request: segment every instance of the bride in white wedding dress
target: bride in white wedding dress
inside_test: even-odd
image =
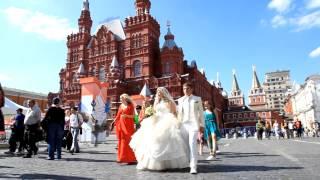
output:
[[[151,116],[143,120],[141,124],[141,128],[133,135],[131,140],[130,145],[134,152],[138,162],[137,169],[144,170],[144,169],[153,170],[159,170],[183,168],[188,167],[189,165],[188,147],[184,141],[181,134],[180,129],[180,123],[176,117],[176,105],[173,99],[166,88],[160,86],[157,90],[157,94],[155,99],[154,106],[155,113]]]

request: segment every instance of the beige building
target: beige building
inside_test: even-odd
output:
[[[269,109],[273,109],[279,111],[279,112],[283,112],[285,96],[288,90],[292,88],[292,84],[290,78],[290,73],[289,69],[284,71],[280,71],[270,72],[265,74],[265,81],[263,84],[263,88],[265,92],[267,101],[267,106]]]

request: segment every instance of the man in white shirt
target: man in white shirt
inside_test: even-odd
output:
[[[77,107],[73,107],[71,110],[70,121],[70,131],[72,134],[73,139],[71,148],[70,152],[73,153],[79,153],[80,151],[79,145],[78,142],[78,136],[80,131],[81,125],[83,122],[83,118],[81,114],[76,110],[78,110]]]
[[[289,133],[288,138],[294,138],[294,124],[290,121],[288,124]]]
[[[25,158],[31,158],[32,154],[36,155],[38,151],[38,147],[36,145],[37,134],[39,131],[38,132],[39,126],[39,124],[41,120],[41,111],[39,107],[36,104],[35,100],[28,100],[28,104],[29,108],[27,112],[24,120],[25,128],[26,128],[25,133],[25,141],[26,145],[27,153],[24,157]]]
[[[189,83],[184,83],[183,88],[184,96],[179,99],[178,102],[179,103],[178,110],[178,115],[179,119],[182,123],[182,132],[185,140],[188,145],[189,143],[190,161],[190,173],[193,174],[197,174],[198,149],[197,148],[197,139],[199,131],[203,132],[204,126],[203,107],[201,97],[195,96],[192,94],[193,90],[192,85]]]

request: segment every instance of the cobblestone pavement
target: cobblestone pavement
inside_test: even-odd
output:
[[[85,144],[81,145],[81,153],[72,155],[66,152],[63,153],[63,160],[50,161],[46,160],[47,155],[43,151],[45,147],[39,148],[42,152],[37,157],[30,159],[26,159],[16,156],[9,156],[4,154],[5,149],[0,149],[0,179],[56,179],[81,180],[102,179],[119,180],[123,179],[140,180],[148,179],[152,180],[191,179],[240,179],[244,180],[251,179],[264,179],[262,180],[282,179],[286,180],[293,179],[320,179],[320,174],[319,170],[320,162],[320,142],[319,138],[311,138],[299,140],[268,140],[258,141],[255,139],[220,140],[220,146],[221,152],[216,160],[210,161],[205,160],[208,155],[207,152],[202,156],[198,166],[199,174],[195,175],[188,174],[189,169],[165,171],[161,172],[137,171],[134,165],[121,165],[116,163],[116,142],[114,136],[108,138],[107,144],[102,144],[97,147],[93,147]]]

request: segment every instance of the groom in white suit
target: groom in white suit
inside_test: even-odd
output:
[[[192,83],[184,83],[183,88],[184,96],[179,99],[178,100],[178,116],[180,120],[182,123],[181,129],[183,134],[183,137],[189,146],[190,168],[190,173],[193,174],[197,174],[198,149],[197,148],[197,139],[199,131],[203,131],[204,124],[203,109],[201,97],[195,96],[191,93],[193,93]]]

